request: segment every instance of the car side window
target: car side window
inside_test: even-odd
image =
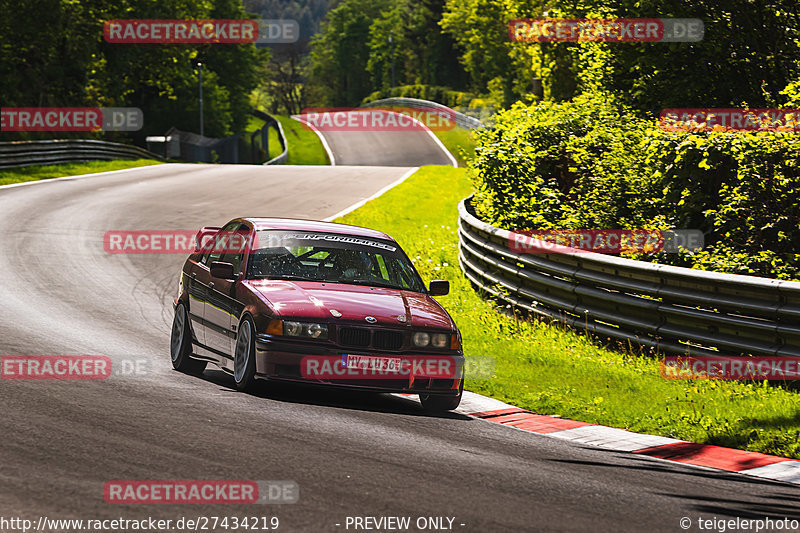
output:
[[[234,274],[240,272],[242,262],[244,254],[244,247],[240,251],[228,250],[224,253],[219,261],[231,263],[233,267]],[[237,246],[239,242],[244,243],[247,236],[249,236],[248,229],[249,229],[246,225],[242,224],[232,231],[238,231]]]
[[[221,261],[225,251],[224,246],[220,246],[218,250],[214,244],[217,242],[216,237],[212,242],[211,249],[207,252],[205,254],[201,261],[201,263],[207,266],[216,261]],[[232,222],[221,229],[219,233],[227,233],[235,231],[242,225],[238,222]]]

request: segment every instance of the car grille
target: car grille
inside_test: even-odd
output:
[[[350,328],[347,327],[343,328],[339,328],[339,343],[344,346],[363,347],[368,347],[370,343],[371,330],[360,328]]]
[[[403,344],[403,333],[398,331],[386,330],[376,330],[374,333],[373,343],[375,348],[389,350],[399,350]]]
[[[338,329],[338,340],[340,345],[350,347],[366,348],[371,347],[383,350],[401,350],[404,340],[404,332],[395,330],[372,330],[364,328],[348,327],[342,327]]]

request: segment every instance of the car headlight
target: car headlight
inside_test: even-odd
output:
[[[328,329],[326,324],[310,323],[291,321],[283,321],[283,335],[287,336],[302,337],[310,338],[320,340],[327,340],[328,336]]]
[[[419,347],[423,347],[427,346],[430,342],[430,335],[425,332],[416,332],[413,336],[413,342],[415,346]]]
[[[431,345],[436,348],[444,348],[448,347],[450,339],[448,334],[438,333],[431,336]]]
[[[439,333],[419,332],[415,332],[412,337],[414,346],[419,348],[426,347],[430,347],[438,349],[452,349],[452,335],[449,333]]]

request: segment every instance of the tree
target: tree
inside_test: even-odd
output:
[[[616,0],[616,11],[625,16],[699,18],[704,21],[705,35],[702,41],[695,43],[633,43],[612,48],[613,77],[609,84],[622,98],[642,110],[655,114],[668,107],[738,107],[745,103],[753,107],[773,106],[781,101],[780,93],[789,82],[800,77],[800,17],[796,0],[696,0],[688,4],[679,0]]]
[[[517,1],[483,0],[447,0],[440,24],[443,30],[453,38],[461,52],[460,61],[469,77],[469,90],[482,95],[492,91],[497,104],[506,107],[531,91],[533,77],[540,77],[535,73],[534,52],[529,48],[511,43],[508,34],[508,24],[511,19],[541,16],[544,0]]]
[[[443,16],[445,0],[418,0],[412,3],[408,19],[404,27],[410,60],[413,65],[414,83],[438,86],[447,86],[453,89],[462,90],[466,88],[467,80],[466,74],[458,59],[459,54],[455,40],[449,33],[443,32],[440,23]]]
[[[390,0],[345,0],[328,13],[322,27],[322,32],[312,39],[310,82],[314,85],[314,93],[322,105],[331,106],[346,106],[357,105],[372,89],[373,85],[367,68],[370,52],[368,44],[372,22],[390,7]]]
[[[303,79],[303,51],[305,47],[299,44],[288,44],[273,48],[272,56],[265,71],[267,77],[266,86],[266,91],[271,97],[273,113],[283,112],[290,115],[299,114],[306,106],[306,94]]]
[[[373,90],[387,91],[391,86],[392,60],[394,56],[395,85],[418,84],[449,87],[455,89],[463,89],[466,85],[466,75],[458,60],[455,43],[449,34],[442,32],[440,24],[444,4],[443,0],[407,0],[399,1],[372,23],[370,30],[368,70],[371,76]]]
[[[59,106],[66,107],[138,107],[143,111],[145,124],[141,131],[126,135],[143,144],[146,134],[162,134],[171,126],[199,132],[198,83],[195,65],[198,58],[204,62],[204,106],[207,134],[217,136],[226,135],[244,127],[250,109],[247,97],[256,83],[255,70],[264,53],[257,52],[253,44],[214,44],[202,45],[176,44],[122,44],[105,42],[103,36],[103,21],[115,19],[173,19],[244,18],[245,14],[237,0],[163,0],[157,3],[146,0],[46,0],[31,3],[24,0],[0,0],[3,16],[0,20],[0,105],[11,107]],[[3,138],[28,138],[32,136],[4,131]],[[105,133],[106,138],[117,138],[123,134]]]

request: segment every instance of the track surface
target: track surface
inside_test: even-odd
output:
[[[330,129],[320,131],[334,157],[334,164],[339,165],[418,166],[431,164],[436,165],[453,165],[454,161],[444,148],[436,143],[431,133],[417,129],[405,131],[337,131]],[[381,116],[380,123],[384,125],[389,112],[376,110],[354,113],[358,115],[368,114]],[[308,115],[299,115],[301,119],[308,120]]]
[[[680,531],[679,518],[788,516],[800,519],[800,490],[792,486],[708,471],[550,439],[460,415],[426,417],[416,404],[400,398],[271,385],[258,395],[235,393],[230,377],[210,368],[201,379],[171,371],[168,354],[171,307],[182,255],[112,256],[103,252],[102,237],[106,231],[124,229],[194,229],[204,224],[218,225],[237,215],[325,218],[399,178],[408,169],[364,167],[273,167],[165,165],[82,179],[0,190],[0,354],[108,354],[116,365],[132,360],[145,360],[146,374],[89,381],[0,381],[0,517],[117,518],[278,515],[282,531],[345,531],[346,516],[455,516],[455,531]],[[294,480],[300,485],[300,502],[294,505],[242,506],[108,505],[101,491],[106,480],[211,479]]]

